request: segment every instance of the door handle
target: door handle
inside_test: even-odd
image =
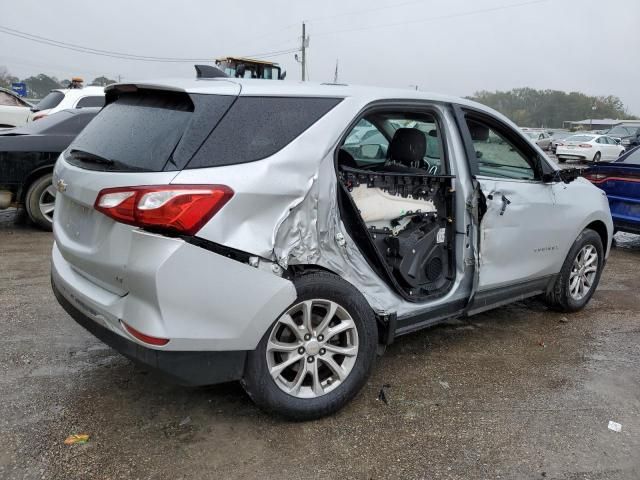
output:
[[[500,212],[500,216],[503,216],[505,212],[507,207],[511,202],[507,197],[503,194],[501,198],[502,202],[502,206]]]

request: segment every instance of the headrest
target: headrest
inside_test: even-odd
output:
[[[467,123],[471,136],[473,141],[487,141],[489,137],[489,128],[470,119]]]
[[[388,154],[389,160],[411,167],[415,164],[419,164],[423,161],[426,151],[426,138],[423,132],[414,128],[399,128],[395,133],[389,147]]]

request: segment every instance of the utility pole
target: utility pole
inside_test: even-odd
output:
[[[336,59],[336,63],[334,77],[334,82],[332,83],[338,83],[338,59]]]
[[[308,39],[306,35],[306,26],[304,22],[302,22],[302,31],[301,54],[301,58],[302,78],[302,82],[306,81],[306,49],[308,46]]]

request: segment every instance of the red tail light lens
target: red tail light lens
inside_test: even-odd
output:
[[[609,177],[605,174],[599,173],[587,173],[582,176],[588,180],[595,183],[599,183]]]
[[[162,186],[144,186],[111,188],[103,189],[98,195],[94,205],[95,209],[119,222],[145,228],[150,228],[175,232],[189,235],[193,235],[221,209],[233,195],[233,191],[229,187],[222,185],[166,185]]]
[[[592,145],[587,143],[582,143],[584,144],[579,144],[578,147],[585,148],[592,148]]]

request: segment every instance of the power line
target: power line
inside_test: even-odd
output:
[[[316,33],[315,36],[323,36],[349,32],[349,33],[374,29],[408,25],[411,24],[425,23],[440,20],[463,17],[509,9],[548,2],[550,0],[533,0],[524,2],[508,5],[479,9],[427,18],[419,20],[415,20],[393,23],[375,25],[358,28],[353,28]]]
[[[127,60],[167,63],[178,63],[213,62],[213,57],[203,58],[190,58],[162,57],[138,55],[106,50],[96,49],[80,45],[63,42],[21,31],[0,25],[0,33],[2,33],[38,43],[87,54]],[[291,49],[289,50],[269,51],[250,55],[243,55],[247,57],[264,58],[291,53],[298,50]]]

